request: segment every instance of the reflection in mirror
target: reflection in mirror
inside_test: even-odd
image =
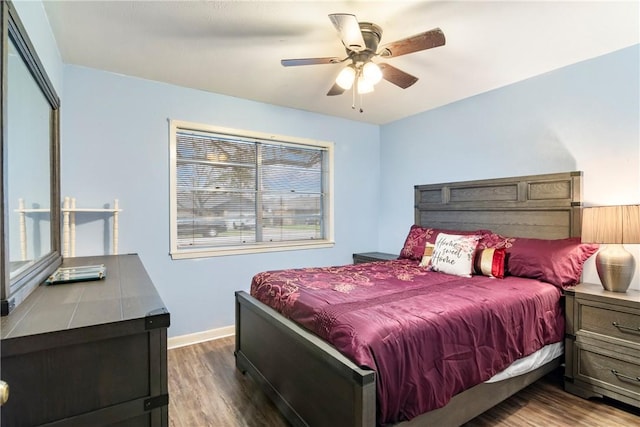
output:
[[[17,50],[13,41],[10,37],[7,61],[7,100],[6,104],[7,120],[7,186],[6,191],[8,207],[9,267],[9,275],[11,280],[30,267],[38,260],[52,251],[50,212],[51,203],[50,180],[50,151],[51,107]]]

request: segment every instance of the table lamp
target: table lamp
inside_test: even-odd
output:
[[[596,270],[605,290],[615,292],[626,292],[635,272],[635,260],[632,254],[625,250],[623,244],[635,244],[640,243],[640,205],[624,205],[620,206],[605,206],[584,208],[582,222],[582,243],[599,243],[607,245],[600,249],[596,257]]]

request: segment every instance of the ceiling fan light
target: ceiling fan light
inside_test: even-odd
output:
[[[362,73],[365,80],[372,85],[377,84],[381,80],[383,76],[379,66],[372,62],[368,62],[363,66]]]
[[[341,70],[336,79],[336,84],[342,88],[346,90],[350,89],[353,85],[356,72],[352,65],[349,65]]]
[[[357,93],[361,95],[362,94],[370,93],[374,91],[374,86],[363,77],[362,76],[358,78],[357,83]]]

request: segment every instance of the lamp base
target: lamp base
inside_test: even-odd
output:
[[[625,250],[621,244],[611,244],[606,246],[598,252],[595,262],[598,275],[605,290],[615,292],[626,292],[630,284],[635,272],[635,260],[632,254]]]

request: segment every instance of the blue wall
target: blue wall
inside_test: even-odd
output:
[[[231,325],[234,321],[233,290],[248,289],[252,275],[261,270],[349,263],[353,252],[379,250],[398,253],[413,218],[413,185],[426,183],[575,170],[585,171],[584,195],[587,204],[640,203],[639,45],[577,64],[380,127],[73,66],[63,67],[41,3],[18,2],[16,6],[62,100],[62,195],[77,197],[79,207],[101,207],[117,197],[123,210],[120,226],[120,253],[138,252],[172,314],[171,337]],[[328,249],[171,261],[169,254],[169,169],[168,122],[169,118],[335,142],[335,185],[336,247]],[[103,254],[110,249],[105,216],[79,217],[77,255]],[[593,265],[587,265],[586,279],[598,281]],[[640,273],[636,274],[632,286],[640,289]],[[639,260],[638,245],[631,248]]]
[[[413,185],[420,184],[579,170],[584,172],[584,205],[628,204],[640,203],[640,69],[639,44],[616,52],[576,64],[389,124],[381,127],[381,189],[379,250],[398,252],[413,221]],[[585,269],[585,280],[598,282],[592,259]],[[632,286],[640,289],[640,270],[635,276]],[[637,255],[640,244],[628,247]]]
[[[138,252],[172,315],[171,337],[234,324],[234,290],[248,290],[252,276],[262,270],[350,263],[352,252],[374,250],[377,244],[378,215],[379,205],[379,127],[327,116],[290,109],[74,66],[66,66],[64,73],[64,114],[62,118],[61,180],[63,196],[76,197],[78,207],[101,207],[117,198],[123,211],[120,217],[120,253]],[[169,256],[169,118],[234,128],[335,142],[335,248],[172,261]],[[111,249],[103,216],[83,217],[77,214],[77,255],[103,254]]]

